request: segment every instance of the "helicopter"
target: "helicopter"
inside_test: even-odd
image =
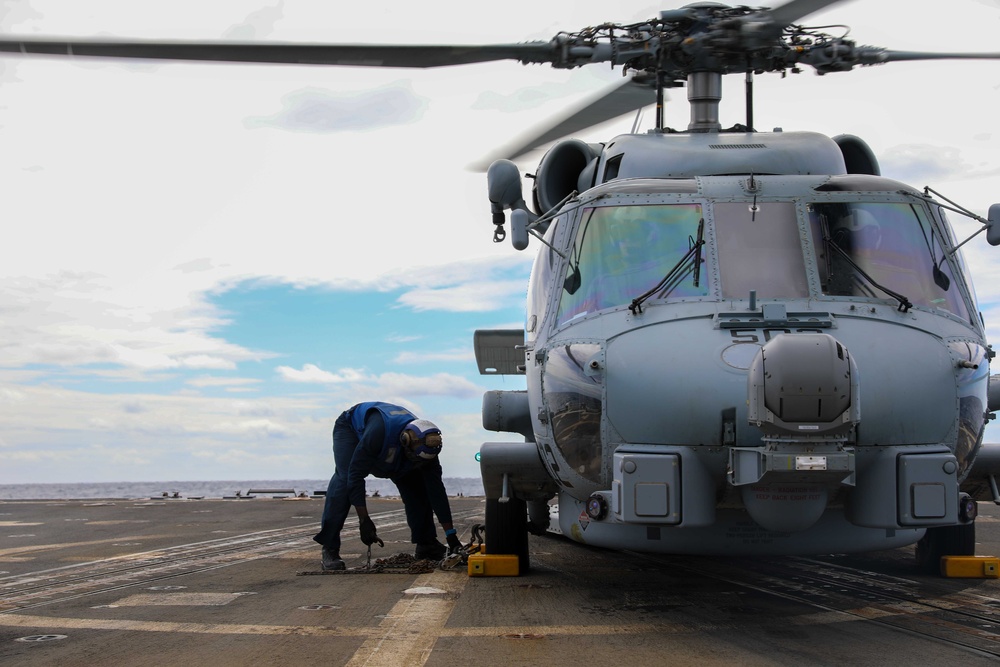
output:
[[[517,251],[539,243],[528,289],[524,329],[477,331],[474,342],[480,373],[525,376],[527,389],[486,392],[482,418],[486,429],[523,435],[523,442],[483,443],[480,464],[487,497],[487,552],[516,554],[528,570],[528,533],[554,529],[586,545],[666,553],[765,555],[862,552],[917,544],[918,564],[932,572],[942,555],[974,554],[976,500],[1000,500],[995,475],[1000,472],[1000,447],[983,446],[984,427],[1000,403],[1000,386],[989,370],[990,349],[962,253],[949,218],[963,215],[979,222],[991,245],[1000,244],[1000,204],[983,218],[938,194],[883,177],[873,151],[859,136],[755,130],[752,77],[809,68],[830,75],[869,65],[930,59],[1000,58],[1000,54],[940,54],[886,50],[801,26],[800,20],[837,0],[795,0],[770,10],[700,1],[635,24],[604,24],[534,42],[480,46],[344,45],[1,39],[0,53],[421,68],[508,60],[570,68],[608,62],[631,74],[585,110],[502,150],[488,166],[487,185],[495,242],[510,240]],[[651,104],[658,110],[652,131],[621,135],[599,144],[563,138],[546,152],[532,178],[531,206],[524,200],[521,172],[513,160],[525,152],[593,124]],[[725,129],[719,116],[722,77],[732,73],[746,78],[746,119]],[[661,114],[667,92],[686,88],[691,123],[680,132],[666,127]]]
[[[993,351],[983,337],[936,325],[953,316],[983,332],[971,286],[967,305],[945,306],[966,270],[947,215],[973,215],[992,246],[1000,244],[1000,204],[984,219],[928,188],[922,191],[883,177],[873,152],[859,136],[755,131],[752,110],[752,75],[810,65],[821,75],[891,61],[970,57],[999,58],[1000,54],[926,54],[867,47],[793,25],[800,13],[831,3],[791,2],[772,11],[698,3],[660,13],[660,22],[604,27],[605,44],[638,74],[623,87],[653,82],[659,115],[665,89],[685,84],[691,109],[686,131],[659,128],[644,135],[623,135],[597,146],[566,138],[547,150],[534,177],[533,210],[524,203],[514,164],[501,158],[487,172],[497,240],[505,237],[503,212],[510,210],[512,245],[523,250],[532,236],[541,242],[529,286],[525,332],[482,331],[476,346],[481,372],[525,373],[527,392],[493,391],[484,398],[484,427],[521,433],[530,444],[484,444],[482,469],[501,550],[517,552],[526,566],[524,532],[549,526],[547,498],[557,496],[558,531],[588,545],[670,553],[763,555],[871,551],[917,543],[917,564],[934,573],[943,555],[974,555],[977,499],[1000,501],[995,478],[998,446],[982,446],[984,427],[1000,404],[1000,386],[988,370]],[[747,122],[723,129],[717,113],[723,74],[747,74]],[[598,40],[599,27],[566,37],[569,44]],[[926,312],[937,324],[910,328]],[[925,291],[922,307],[905,294]],[[514,155],[534,144],[529,140],[511,150]],[[958,262],[945,275],[944,257]]]

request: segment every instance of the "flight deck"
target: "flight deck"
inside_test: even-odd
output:
[[[584,547],[556,534],[530,537],[531,571],[520,577],[469,577],[463,568],[452,571],[360,573],[367,560],[353,514],[346,528],[343,554],[351,573],[318,575],[320,550],[313,541],[323,500],[260,498],[234,500],[161,499],[0,502],[0,664],[19,665],[453,665],[484,661],[499,665],[578,665],[582,663],[780,665],[922,663],[994,664],[1000,654],[1000,579],[947,579],[917,574],[911,548],[852,556],[732,558],[652,555]],[[373,559],[413,552],[399,499],[371,499],[368,504],[386,547],[373,550]],[[1000,554],[1000,510],[981,502],[977,552]],[[455,522],[465,542],[474,524],[483,522],[483,498],[452,498]]]

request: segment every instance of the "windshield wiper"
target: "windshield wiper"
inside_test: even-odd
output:
[[[694,287],[700,287],[700,281],[701,248],[704,244],[703,233],[704,235],[704,219],[702,218],[699,222],[697,234],[697,240],[695,244],[696,252],[694,271],[693,284]]]
[[[654,294],[662,289],[677,278],[681,276],[681,272],[693,256],[695,261],[694,272],[694,286],[699,286],[699,281],[701,258],[701,248],[705,243],[703,238],[704,218],[699,223],[697,240],[689,239],[691,246],[687,252],[667,273],[656,285],[646,292],[632,300],[629,309],[634,315],[642,312],[641,304]],[[672,291],[673,287],[665,293]]]
[[[579,243],[575,242],[571,251],[571,257],[567,258],[568,274],[564,280],[563,287],[566,292],[571,295],[575,294],[581,286],[582,282],[582,278],[580,270],[580,262],[583,245],[593,216],[593,210],[584,223]]]
[[[832,238],[830,234],[828,222],[825,215],[821,215],[823,236],[824,244],[827,250],[828,258],[830,249],[836,250],[843,259],[861,276],[871,285],[897,300],[899,304],[898,309],[900,312],[907,313],[913,304],[903,295],[887,288],[880,284],[870,276],[851,258],[849,254],[838,245]]]

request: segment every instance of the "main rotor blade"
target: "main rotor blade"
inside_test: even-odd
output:
[[[551,62],[555,54],[552,44],[539,41],[516,44],[478,45],[334,45],[291,43],[182,42],[61,40],[41,40],[4,37],[0,39],[0,53],[12,53],[69,56],[247,63],[273,63],[354,66],[427,68],[511,59],[534,63]]]
[[[504,158],[513,160],[545,144],[631,112],[655,102],[655,93],[651,81],[637,75],[606,90],[557,117],[548,125],[538,128],[523,135],[479,161],[469,165],[469,169],[475,171],[485,171],[494,160]]]
[[[942,53],[924,52],[880,50],[875,54],[863,54],[862,63],[867,64],[902,61],[934,60],[945,59],[1000,59],[1000,52],[962,53]]]

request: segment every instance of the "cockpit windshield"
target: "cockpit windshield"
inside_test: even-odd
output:
[[[610,307],[628,305],[634,299],[657,285],[689,252],[695,243],[703,216],[701,204],[672,204],[598,207],[585,209],[568,257],[569,261],[557,318],[558,325],[585,314]],[[706,279],[696,280],[696,263],[702,259],[698,253],[691,253],[689,259],[656,294],[656,298],[702,296],[707,294]]]
[[[722,283],[723,298],[747,298],[751,289],[763,298],[785,298],[808,297],[809,291],[794,203],[788,202],[752,203],[748,202],[718,202],[713,207],[718,240],[719,261]]]
[[[823,293],[831,296],[904,297],[914,305],[945,310],[968,321],[968,310],[947,261],[939,238],[921,206],[905,202],[838,202],[810,204],[808,208],[813,237],[817,253]]]
[[[633,306],[646,300],[701,298],[716,290],[722,298],[746,298],[751,290],[764,298],[809,298],[811,283],[803,252],[810,239],[801,239],[797,214],[803,204],[790,201],[715,202],[707,213],[699,203],[597,206],[584,208],[566,256],[566,272],[561,284],[556,326],[603,309]],[[820,291],[827,296],[896,300],[902,312],[914,306],[948,312],[969,322],[970,318],[960,271],[953,275],[952,262],[943,249],[949,246],[922,203],[902,201],[850,201],[846,200],[806,203]],[[711,273],[704,262],[717,260]],[[713,233],[704,235],[702,230],[710,226]],[[715,245],[701,247],[702,240]]]

